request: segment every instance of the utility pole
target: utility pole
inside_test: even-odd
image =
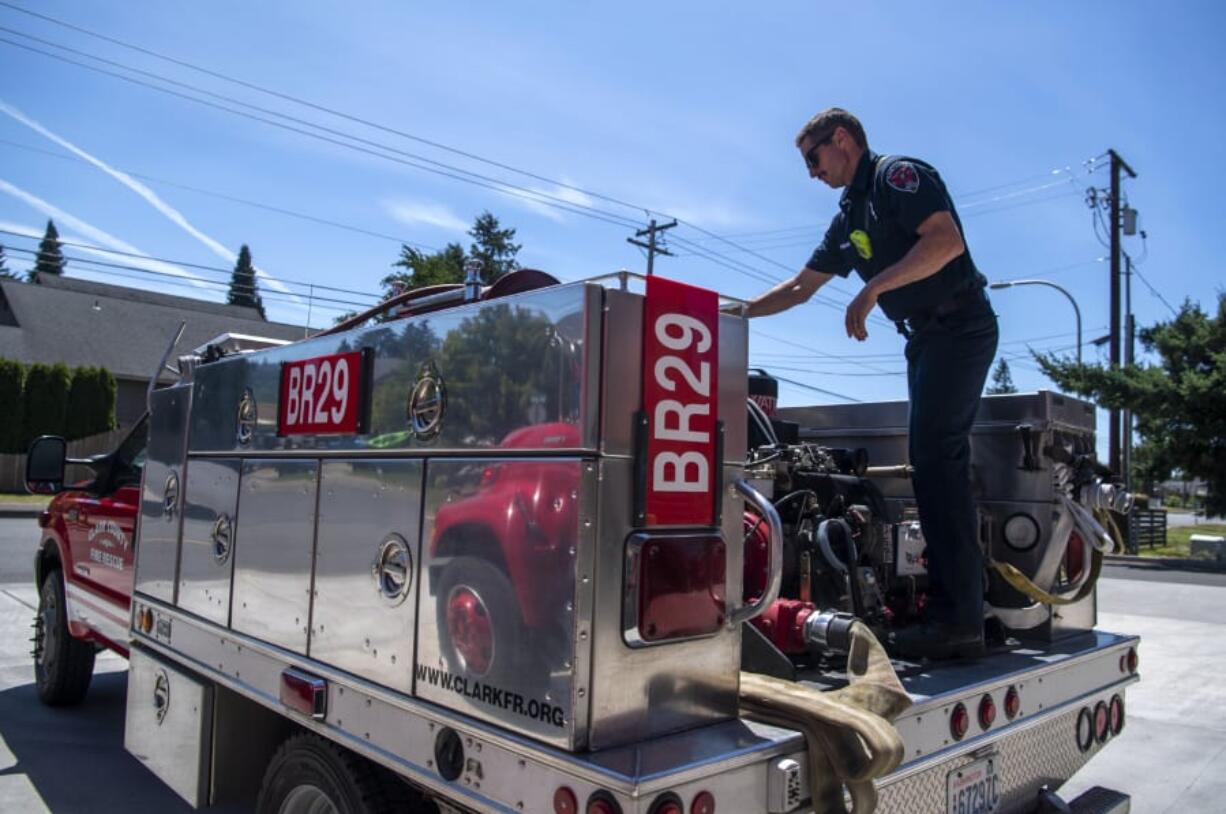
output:
[[[1125,252],[1124,307],[1124,366],[1131,366],[1134,362],[1134,348],[1135,330],[1133,314],[1131,308],[1131,291],[1132,261],[1130,256]],[[1131,409],[1124,409],[1122,413],[1123,421],[1123,433],[1122,460],[1125,489],[1132,491],[1131,472],[1133,425],[1133,418]]]
[[[651,218],[648,228],[636,232],[636,237],[648,237],[647,243],[631,238],[627,238],[627,242],[645,249],[648,253],[647,264],[647,276],[653,276],[654,256],[658,254],[666,256],[673,256],[671,252],[657,244],[657,234],[678,225],[676,219],[664,225],[657,225],[657,221]]]
[[[1120,322],[1121,302],[1120,244],[1121,228],[1121,170],[1127,173],[1130,178],[1136,178],[1136,174],[1115,150],[1109,148],[1111,181],[1110,194],[1110,261],[1111,265],[1110,290],[1110,368],[1118,368],[1120,364],[1121,336]],[[1112,409],[1110,413],[1109,432],[1109,466],[1115,472],[1121,472],[1121,437],[1120,410]]]

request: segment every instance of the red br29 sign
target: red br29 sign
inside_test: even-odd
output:
[[[714,497],[712,493],[718,474],[717,445],[718,295],[714,292],[654,276],[648,278],[644,310],[643,363],[643,408],[647,420],[645,525],[712,525],[714,521]]]
[[[354,434],[363,430],[364,351],[355,351],[283,363],[282,367],[278,429],[279,435],[318,434]]]

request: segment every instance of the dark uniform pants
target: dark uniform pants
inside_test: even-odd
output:
[[[996,351],[998,339],[997,319],[986,298],[954,313],[934,318],[914,332],[906,344],[910,403],[909,448],[917,506],[926,543],[930,591],[927,619],[961,628],[977,628],[983,621],[983,556],[978,540],[976,506],[971,491],[969,437],[985,381]]]

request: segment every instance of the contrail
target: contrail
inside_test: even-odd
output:
[[[0,111],[98,168],[134,192],[162,214],[227,262],[235,263],[237,255],[222,244],[193,226],[182,213],[161,199],[153,190],[124,172],[112,167],[31,119],[19,110],[0,99]],[[291,296],[301,305],[305,304],[287,286],[256,267],[257,275],[275,289]]]
[[[0,191],[19,199],[48,217],[58,222],[61,226],[84,235],[92,242],[120,251],[141,255],[145,252],[42,199],[0,177]],[[210,286],[203,278],[182,269],[172,264],[152,259],[129,258],[128,262],[153,270],[174,274],[213,294],[217,293],[216,285]],[[74,251],[93,254],[114,262],[114,256],[77,246]],[[24,232],[40,238],[41,234],[25,228],[11,230]]]

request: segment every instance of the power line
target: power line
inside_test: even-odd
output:
[[[272,114],[325,132],[340,133],[341,137],[357,143],[344,141],[213,102],[116,72],[86,64],[60,55],[0,37],[0,42],[49,57],[93,72],[114,77],[123,81],[314,139],[449,178],[576,214],[604,221],[623,228],[638,223],[632,219],[535,190],[523,187],[429,159],[385,145],[273,111]],[[256,107],[234,99],[235,104],[249,107]],[[206,90],[196,89],[200,93],[217,96]],[[387,154],[388,152],[410,157],[405,158]],[[363,143],[374,145],[377,149],[362,146]]]
[[[30,38],[50,44],[54,47],[146,76],[251,109],[344,138],[357,143],[353,144],[229,107],[119,73],[90,65],[27,45],[0,38],[1,42],[52,58],[80,68],[105,75],[245,118],[257,121],[305,136],[433,173],[562,210],[621,226],[638,225],[635,221],[620,215],[566,199],[544,192],[523,187],[456,167],[321,125],[254,105],[181,82],[163,77],[113,61],[35,37]],[[420,138],[327,108],[219,74],[148,51],[71,25],[65,24],[77,30],[183,65],[249,87],[383,130],[420,141]],[[653,210],[560,182],[552,179],[433,142],[429,144],[514,172],[620,205],[646,211],[650,214]],[[690,228],[735,247],[731,241],[687,222]],[[731,263],[746,266],[708,249],[705,258],[722,257]],[[758,254],[760,259],[791,272],[791,268]],[[1,1],[0,5],[25,12],[25,10]],[[388,151],[408,158],[397,158],[379,151]],[[776,284],[779,279],[767,276],[766,280]],[[674,238],[676,243],[688,243],[684,238]],[[851,296],[832,285],[831,289]],[[44,18],[58,24],[62,22],[51,18]],[[875,316],[874,321],[889,324]],[[361,146],[363,143],[376,149]],[[414,162],[426,162],[427,166]],[[841,309],[843,304],[836,304]]]
[[[1134,264],[1132,270],[1147,288],[1153,296],[1157,297],[1171,312],[1173,316],[1178,317],[1180,312],[1170,304],[1166,299],[1141,273]]]
[[[776,376],[772,376],[779,381],[807,390],[831,396],[854,403],[863,403],[862,400],[858,399],[839,393],[810,385],[787,378]]]
[[[155,257],[143,254],[118,250],[77,242],[58,240],[59,245],[72,247],[105,254],[134,258],[176,266],[231,275],[234,270],[184,261]],[[295,280],[278,278],[279,281],[289,285],[295,285],[305,288],[320,289],[340,293],[373,298],[377,301],[381,296],[364,292]],[[0,233],[37,241],[42,240],[41,236],[32,235],[4,229],[0,229]],[[18,249],[13,250],[26,251]]]
[[[144,279],[135,275],[109,270],[116,269],[165,278],[164,284],[191,288],[199,290],[200,286],[216,287],[219,294],[222,289],[231,288],[241,290],[250,289],[250,286],[234,285],[225,282],[198,278],[188,278],[169,272],[161,272],[137,266],[111,263],[79,257],[67,256],[64,261],[87,267],[81,270],[91,273],[120,277],[126,279]],[[256,289],[262,301],[295,303],[301,305],[296,295],[280,296],[275,293],[261,292]],[[357,303],[339,299],[311,295],[312,302],[334,303],[366,309],[370,304]],[[346,312],[346,308],[318,304],[314,307]],[[36,256],[38,252],[26,249],[14,248],[11,250]],[[91,268],[99,265],[103,268]]]
[[[410,246],[427,251],[439,251],[436,247],[395,236],[336,221],[271,205],[146,174],[120,167],[115,167],[119,171],[130,176],[154,183],[187,191],[307,221]],[[0,138],[0,144],[70,162],[85,167],[93,167],[89,162],[76,156]]]

